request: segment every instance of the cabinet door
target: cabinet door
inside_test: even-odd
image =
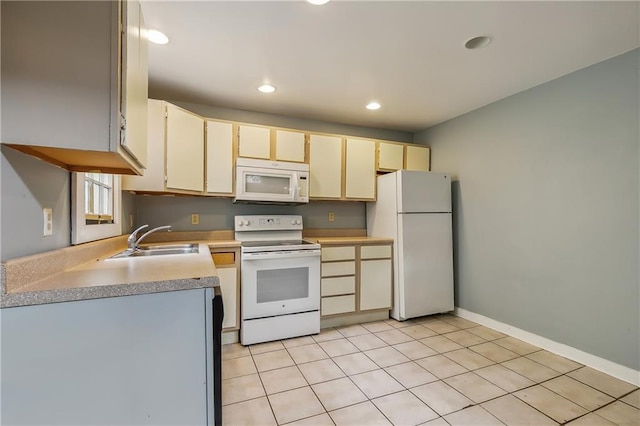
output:
[[[407,145],[406,148],[405,170],[422,171],[430,171],[430,149],[426,147]]]
[[[233,124],[225,122],[207,121],[206,148],[206,193],[226,194],[233,195]]]
[[[202,192],[204,187],[204,119],[168,103],[167,110],[166,162],[167,181],[165,186],[170,189],[188,190]]]
[[[367,310],[389,308],[391,307],[392,273],[391,259],[384,259],[380,260],[367,260],[361,262],[360,287],[360,310]]]
[[[165,191],[165,137],[166,103],[162,101],[149,99],[147,103],[147,165],[143,176],[122,176],[122,190],[136,191],[161,192]]]
[[[375,166],[375,145],[374,141],[355,139],[346,139],[346,145],[345,198],[375,200],[376,173]]]
[[[313,135],[312,134],[309,139],[309,159],[310,177],[309,194],[311,198],[331,198],[340,199],[342,190],[342,138],[334,136]]]
[[[239,325],[238,321],[239,305],[237,275],[237,268],[233,267],[228,267],[226,268],[218,268],[217,271],[220,281],[220,285],[222,294],[224,310],[224,317],[222,325],[222,329],[237,329]]]
[[[394,144],[382,142],[378,142],[378,170],[399,170],[403,168],[404,152],[404,146],[399,144]]]
[[[275,138],[275,159],[280,161],[305,162],[305,134],[300,132],[277,130]]]
[[[239,125],[238,141],[239,145],[239,156],[244,157],[270,159],[270,136],[271,130],[266,127],[260,127],[244,125]]]
[[[126,120],[126,127],[120,139],[122,147],[144,167],[147,163],[147,110],[148,88],[147,41],[145,34],[144,22],[140,3],[136,1],[128,1],[123,4],[127,11],[123,15],[125,20],[124,25],[127,30],[123,38],[123,49],[121,110]]]

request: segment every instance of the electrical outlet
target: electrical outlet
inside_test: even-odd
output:
[[[45,236],[49,236],[53,235],[52,222],[52,208],[44,208],[43,211],[43,217],[44,221],[43,234]]]
[[[195,213],[191,215],[191,224],[194,225],[198,225],[199,223],[199,214]]]
[[[335,216],[334,212],[329,212],[328,215],[328,220],[329,222],[333,222],[335,220]]]

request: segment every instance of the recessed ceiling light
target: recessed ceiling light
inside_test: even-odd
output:
[[[485,47],[490,44],[492,40],[490,37],[486,36],[480,36],[472,38],[465,42],[465,48],[472,50],[476,49],[480,49]]]
[[[329,2],[329,0],[307,0],[308,3],[315,5],[323,5]]]
[[[163,45],[168,43],[169,42],[169,38],[163,33],[159,31],[155,30],[148,30],[147,33],[147,37],[150,42],[157,44]]]
[[[267,84],[265,84],[258,87],[258,90],[263,93],[272,93],[276,91],[276,89],[274,86]]]
[[[377,102],[370,102],[370,103],[366,105],[366,108],[370,110],[377,110],[381,108],[381,105]]]

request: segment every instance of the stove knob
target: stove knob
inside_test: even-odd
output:
[[[296,225],[300,225],[301,224],[301,220],[300,219],[296,219],[295,223]]]
[[[291,225],[295,225],[296,223],[296,222],[293,218],[291,221]]]
[[[245,223],[246,226],[250,226],[251,224],[251,223],[248,219]]]
[[[238,220],[238,226],[243,226],[244,224],[243,220]]]

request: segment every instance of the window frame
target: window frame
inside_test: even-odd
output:
[[[71,244],[74,245],[97,240],[122,235],[121,210],[121,197],[120,175],[113,175],[113,184],[112,188],[113,200],[113,223],[93,224],[87,225],[86,221],[85,206],[85,173],[81,172],[72,172],[71,199],[72,206],[71,211]]]

